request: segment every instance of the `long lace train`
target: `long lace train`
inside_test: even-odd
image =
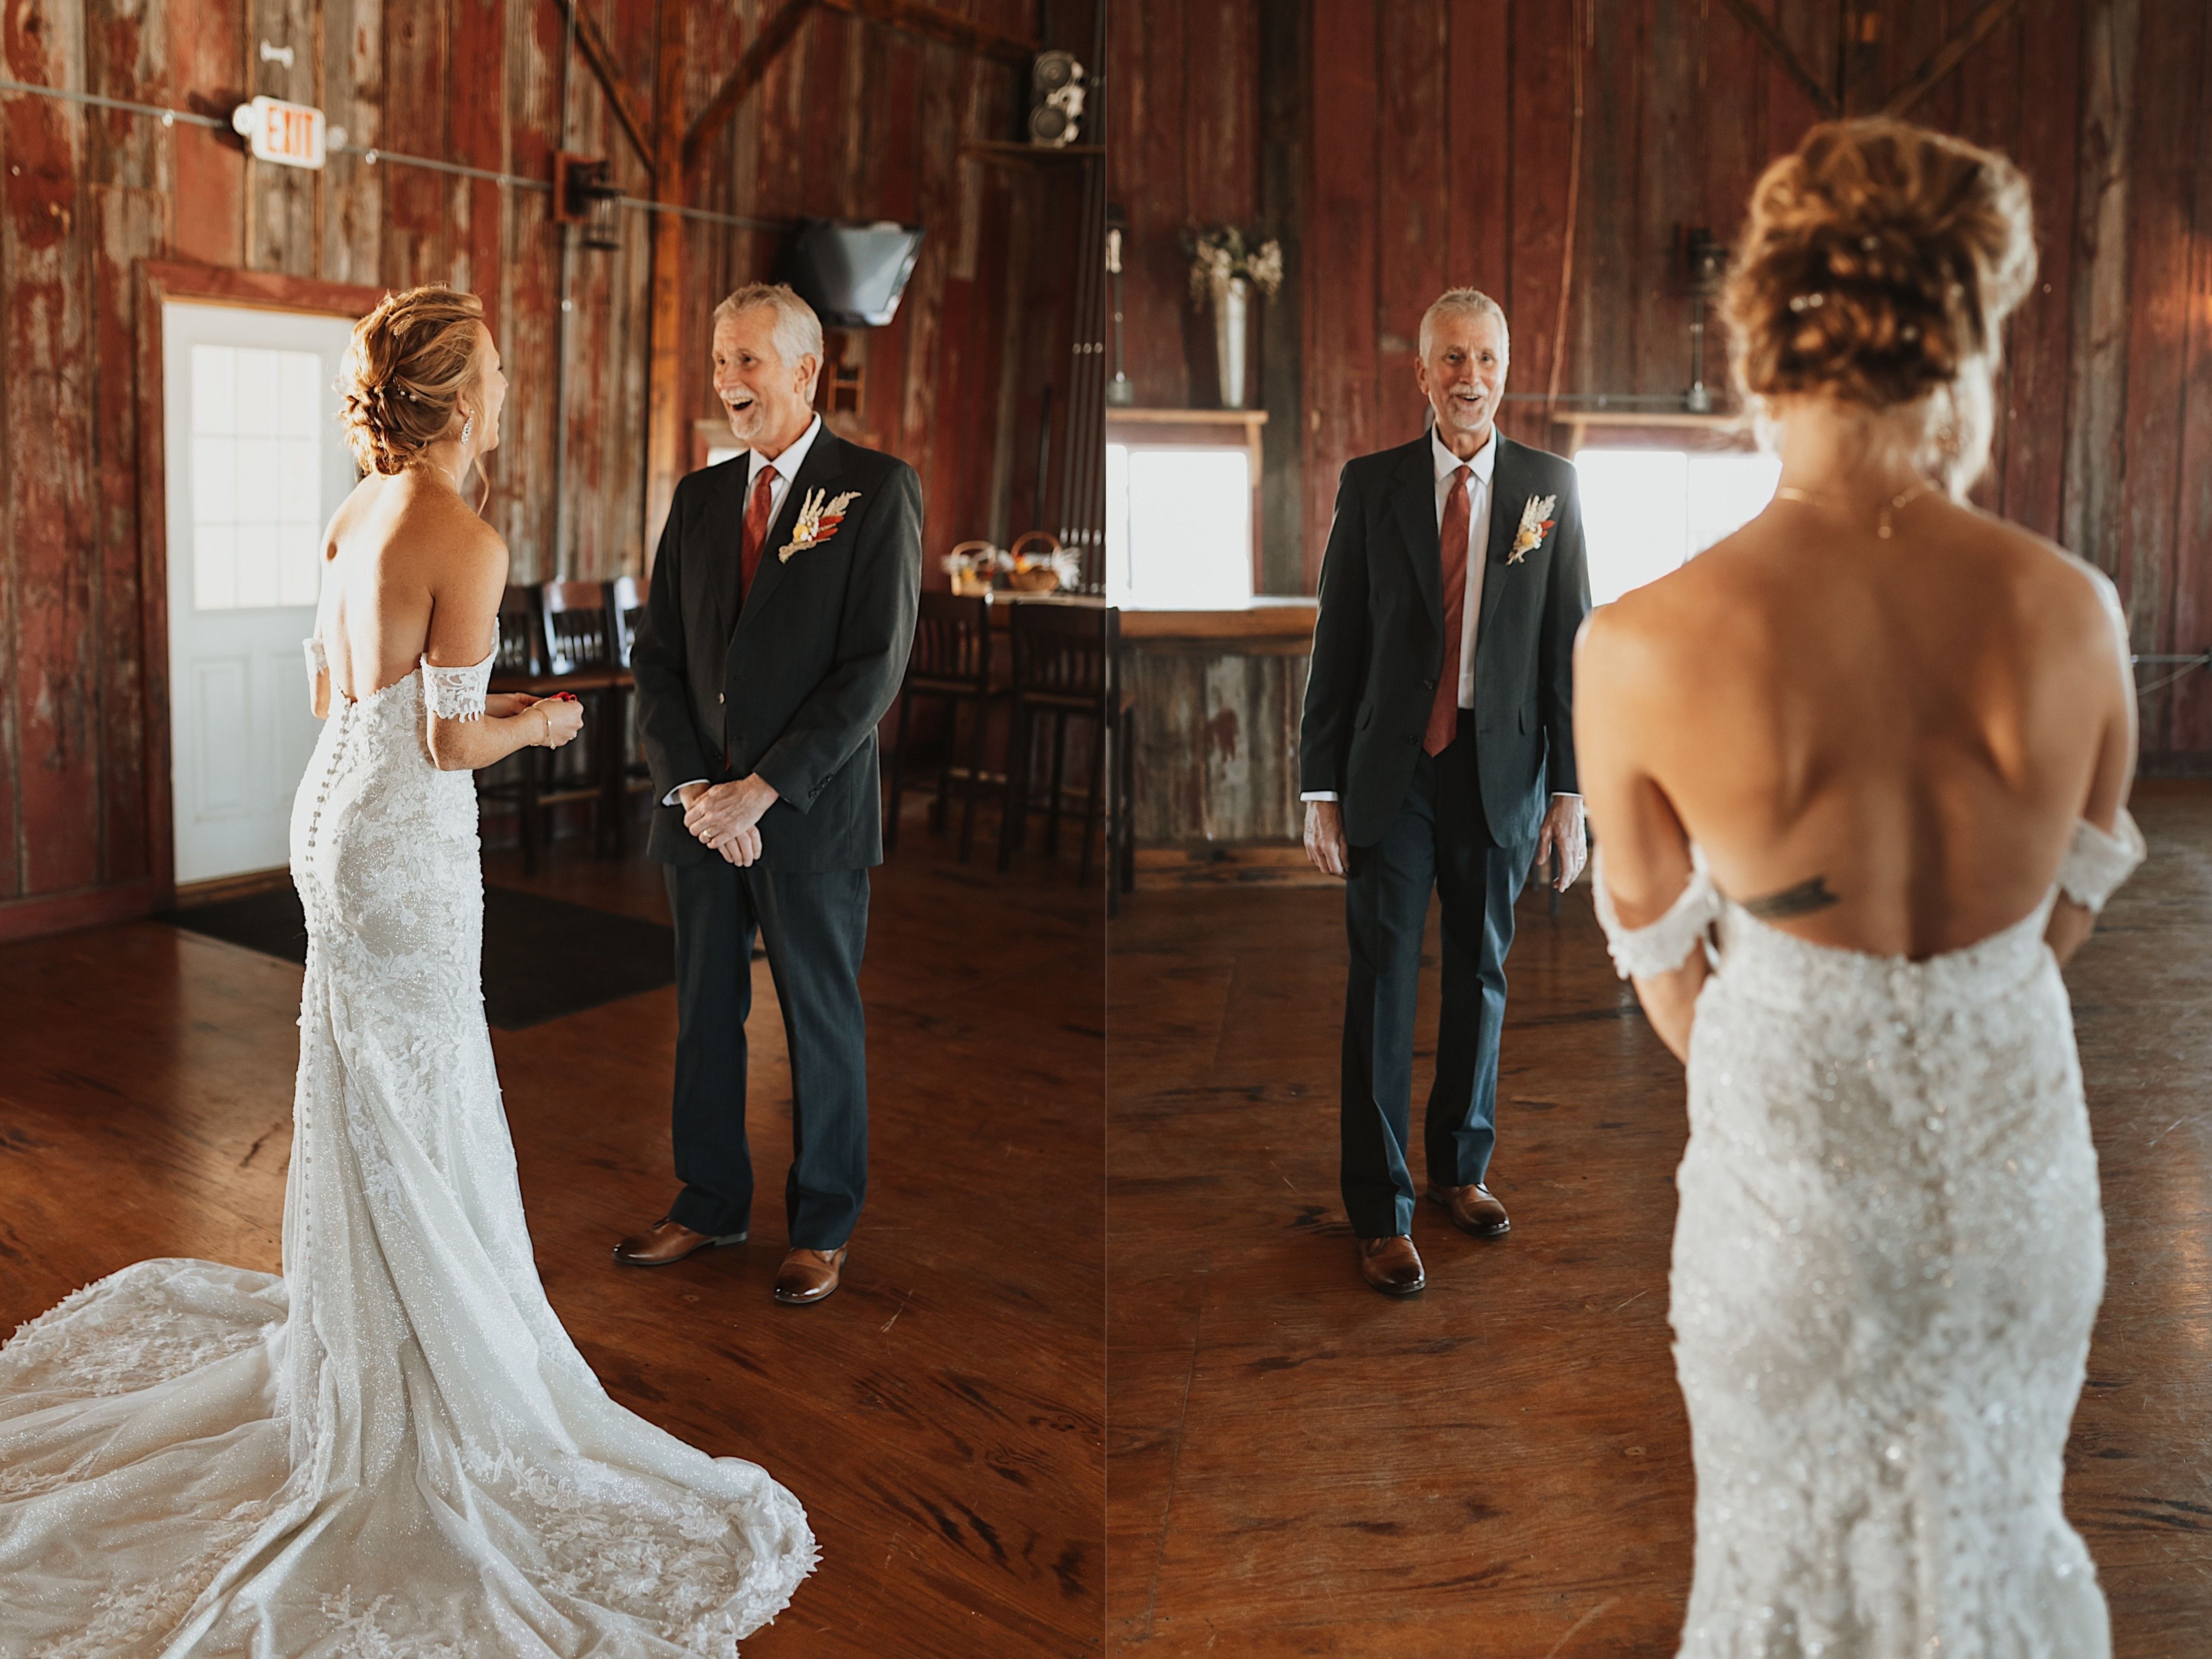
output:
[[[467,670],[425,669],[356,702],[337,704],[294,809],[293,866],[310,927],[281,1279],[195,1260],[143,1261],[85,1289],[21,1329],[0,1358],[0,1659],[351,1659],[722,1656],[782,1607],[816,1555],[798,1502],[754,1464],[706,1456],[611,1402],[552,1314],[535,1272],[480,996],[482,900],[472,780],[430,764],[423,732],[428,709],[460,719],[482,709],[490,660]]]

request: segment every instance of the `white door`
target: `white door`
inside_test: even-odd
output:
[[[274,868],[287,863],[289,806],[318,736],[305,677],[301,644],[315,625],[323,528],[358,477],[337,422],[337,375],[353,324],[342,318],[234,307],[166,303],[163,313],[169,632],[176,880],[181,884]]]

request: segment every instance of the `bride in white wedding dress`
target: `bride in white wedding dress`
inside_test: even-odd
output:
[[[1759,180],[1725,297],[1741,387],[1781,424],[1782,488],[1760,517],[1681,569],[1594,615],[1578,655],[1577,742],[1590,820],[1602,841],[1597,906],[1617,964],[1688,1072],[1690,1143],[1679,1172],[1670,1309],[1697,1477],[1695,1573],[1680,1653],[1692,1659],[2105,1659],[2112,1639],[2092,1561],[2062,1511],[2063,1455],[2105,1273],[2097,1174],[2060,964],[2143,852],[2124,805],[2136,745],[2124,630],[2109,582],[2050,544],[1962,503],[1985,457],[1999,327],[2034,275],[2026,185],[2002,158],[1894,121],[1820,126]]]
[[[472,769],[578,730],[574,703],[486,696],[507,550],[458,493],[462,478],[495,440],[504,378],[473,297],[427,288],[389,298],[357,327],[347,364],[349,430],[368,475],[335,518],[309,670],[325,726],[294,809],[291,861],[310,933],[280,1278],[198,1261],[145,1261],[78,1291],[0,1347],[0,1655],[8,1659],[483,1659],[723,1656],[784,1607],[816,1554],[800,1505],[757,1466],[698,1452],[611,1401],[549,1308],[535,1269],[479,992],[482,898]]]

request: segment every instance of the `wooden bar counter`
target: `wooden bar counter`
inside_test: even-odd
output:
[[[1125,682],[1136,696],[1134,830],[1139,886],[1321,880],[1303,859],[1297,758],[1298,723],[1309,669],[1316,602],[1311,598],[1259,599],[1241,608],[1202,611],[1127,611],[1121,620]]]

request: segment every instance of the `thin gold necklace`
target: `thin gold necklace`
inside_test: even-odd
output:
[[[1888,500],[1880,510],[1876,535],[1882,539],[1893,538],[1893,515],[1934,486],[1926,479],[1917,479],[1913,484]],[[1775,491],[1777,497],[1809,505],[1831,500],[1827,495],[1788,485],[1779,485]]]

